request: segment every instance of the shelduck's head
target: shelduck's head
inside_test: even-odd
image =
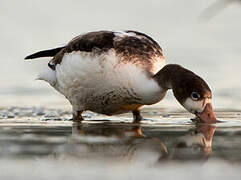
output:
[[[178,101],[182,104],[185,109],[194,114],[201,119],[202,122],[209,123],[216,123],[216,119],[212,106],[212,94],[210,89],[205,81],[201,78],[199,76],[193,75],[192,77],[188,77],[181,82],[177,82],[175,86],[174,84],[173,91],[174,95]]]
[[[199,117],[202,122],[207,123],[215,123],[217,122],[212,106],[212,94],[211,90],[206,82],[200,77],[191,71],[184,68],[178,65],[174,64],[169,64],[164,67],[154,76],[159,77],[158,81],[161,86],[167,89],[172,89],[174,95],[180,104],[188,111],[194,114]]]

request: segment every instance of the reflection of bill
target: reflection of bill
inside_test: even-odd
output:
[[[179,137],[175,143],[173,144],[174,148],[174,153],[173,151],[172,158],[175,159],[181,159],[185,160],[192,159],[207,159],[212,151],[212,140],[216,127],[212,125],[208,125],[204,124],[202,125],[197,125],[197,127],[187,135]]]
[[[178,136],[170,136],[170,132],[166,134],[160,131],[162,133],[162,137],[158,137],[158,135],[152,136],[149,130],[146,136],[142,132],[142,127],[139,125],[130,125],[105,122],[107,123],[76,123],[73,124],[73,133],[69,140],[67,145],[60,151],[56,152],[57,157],[69,157],[81,160],[108,161],[130,161],[138,163],[150,164],[154,164],[158,162],[162,162],[164,160],[173,160],[206,159],[212,151],[212,138],[216,127],[212,125],[199,125],[194,129],[183,135]],[[144,127],[145,133],[147,131]],[[162,139],[164,135],[165,140]]]

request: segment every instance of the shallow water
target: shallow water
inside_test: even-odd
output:
[[[32,179],[30,178],[59,179],[63,179],[67,178],[76,179],[80,177],[94,179],[130,179],[134,178],[145,179],[150,176],[152,179],[167,178],[174,178],[178,176],[180,179],[193,178],[197,179],[214,178],[224,179],[228,177],[230,178],[239,179],[241,174],[239,170],[241,166],[241,112],[237,111],[229,112],[216,112],[218,119],[223,122],[215,125],[195,124],[190,120],[191,116],[184,112],[166,112],[159,109],[144,109],[143,115],[146,117],[141,124],[132,124],[130,114],[124,114],[120,116],[110,117],[100,115],[90,112],[84,114],[85,121],[81,123],[71,121],[71,111],[31,107],[33,108],[22,108],[12,107],[0,109],[0,145],[1,167],[3,167],[0,172],[1,177],[5,178]],[[14,174],[8,169],[13,169],[16,174]]]

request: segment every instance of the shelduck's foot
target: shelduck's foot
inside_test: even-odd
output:
[[[140,113],[140,111],[141,110],[137,109],[132,111],[133,117],[133,123],[140,123],[140,122],[143,118]]]
[[[82,122],[84,120],[82,116],[82,111],[75,111],[74,113],[73,111],[73,116],[72,120],[75,122]]]

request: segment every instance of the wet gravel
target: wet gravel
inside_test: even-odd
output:
[[[57,109],[42,107],[18,107],[12,106],[14,107],[0,107],[0,120],[8,119],[19,119],[19,118],[28,120],[29,119],[36,119],[40,121],[70,121],[72,117],[72,112],[68,110],[62,109]],[[141,113],[145,120],[154,121],[152,122],[161,121],[167,121],[172,120],[171,124],[185,119],[185,122],[189,122],[194,116],[186,111],[174,110],[172,111],[164,109],[156,108],[143,108]],[[88,111],[83,113],[84,119],[91,120],[91,119],[96,120],[100,119],[101,120],[109,120],[130,121],[132,120],[132,114],[128,113],[112,116],[106,116]],[[231,119],[237,122],[241,121],[241,112],[234,110],[219,110],[214,112],[219,120],[229,121]]]
[[[39,118],[44,121],[51,120],[69,120],[71,116],[71,112],[69,111],[58,109],[49,109],[41,107],[10,107],[8,108],[0,108],[0,119],[7,119],[22,118],[24,117],[29,118],[27,117],[35,118]]]

